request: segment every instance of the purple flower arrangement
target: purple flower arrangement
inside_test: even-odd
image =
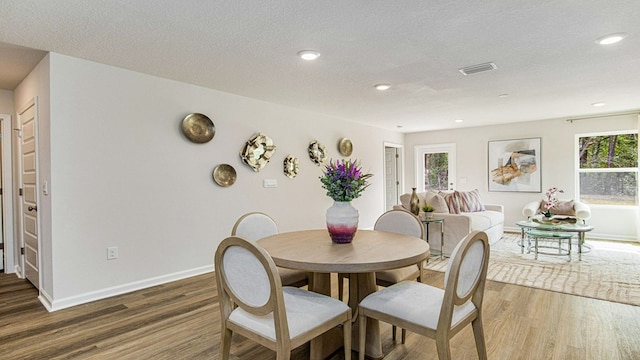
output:
[[[320,177],[322,183],[322,187],[327,190],[327,195],[335,201],[348,202],[359,197],[366,188],[370,185],[367,181],[373,174],[363,173],[360,163],[356,160],[354,161],[350,160],[342,160],[330,161],[324,168],[324,175]]]

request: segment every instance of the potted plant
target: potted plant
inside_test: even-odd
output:
[[[324,167],[323,176],[320,177],[322,188],[328,190],[326,194],[334,200],[334,204],[326,211],[326,219],[328,231],[333,242],[338,243],[350,243],[352,240],[357,230],[359,214],[357,210],[351,205],[351,201],[361,196],[362,192],[370,185],[368,181],[372,174],[363,172],[360,163],[356,160],[344,160],[330,161]]]
[[[422,206],[422,210],[425,214],[425,218],[427,219],[431,219],[433,217],[433,213],[435,209],[433,206],[427,204],[427,205]]]

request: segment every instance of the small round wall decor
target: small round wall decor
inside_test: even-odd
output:
[[[210,141],[215,136],[215,127],[210,118],[203,114],[199,113],[190,113],[182,120],[181,129],[186,138],[195,143],[205,143]]]
[[[353,146],[351,140],[347,138],[343,138],[339,141],[338,145],[338,149],[341,155],[345,156],[349,156],[351,155],[353,150]]]
[[[321,144],[315,140],[309,143],[308,152],[310,158],[312,162],[319,166],[325,162],[327,157],[325,146]]]
[[[291,178],[295,178],[298,174],[299,170],[299,159],[291,155],[288,155],[284,160],[283,164],[284,168],[284,173],[287,177]]]

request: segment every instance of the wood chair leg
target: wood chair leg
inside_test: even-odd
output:
[[[394,325],[392,325],[392,340],[394,340],[395,342],[396,338],[396,326]]]
[[[341,273],[339,273],[338,276],[338,299],[341,299],[339,300],[344,301],[344,280],[349,278],[348,276]]]
[[[478,357],[481,360],[487,360],[487,356],[486,347],[483,329],[482,321],[480,316],[472,321],[472,326],[475,340],[477,349]]]
[[[404,344],[405,344],[406,336],[406,329],[402,328],[401,331],[401,343]]]
[[[439,360],[451,360],[450,346],[449,342],[448,333],[444,336],[438,336],[438,333],[436,336],[436,344],[438,355]]]
[[[223,327],[221,334],[221,342],[220,355],[221,353],[220,359],[223,360],[228,360],[230,355],[230,350],[232,335],[232,331],[228,329],[224,328]]]
[[[359,360],[364,360],[365,358],[365,349],[366,335],[367,317],[360,313],[359,316],[359,350],[358,348],[359,354]]]
[[[344,359],[347,360],[351,360],[352,338],[352,326],[351,319],[347,319],[343,325],[344,347]]]

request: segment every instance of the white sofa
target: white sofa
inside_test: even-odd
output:
[[[563,216],[568,216],[575,217],[578,223],[586,224],[586,222],[591,216],[591,211],[589,205],[575,200],[560,200],[557,205],[548,210],[553,214]],[[534,201],[525,205],[521,213],[528,219],[542,212],[542,203],[545,201]]]
[[[485,211],[464,212],[457,214],[448,213],[448,209],[433,203],[434,196],[432,191],[428,197],[429,192],[417,193],[420,203],[420,207],[426,204],[431,205],[435,207],[434,217],[444,219],[444,255],[449,256],[457,244],[472,231],[477,230],[486,232],[489,238],[490,245],[496,242],[502,237],[504,229],[504,206],[495,204],[483,204]],[[432,250],[440,251],[440,228],[439,224],[430,224],[428,237],[430,242],[430,246]],[[410,205],[409,205],[411,194],[404,194],[400,196],[401,205],[394,206],[395,209],[402,209],[410,212]],[[431,201],[426,201],[427,197]]]

